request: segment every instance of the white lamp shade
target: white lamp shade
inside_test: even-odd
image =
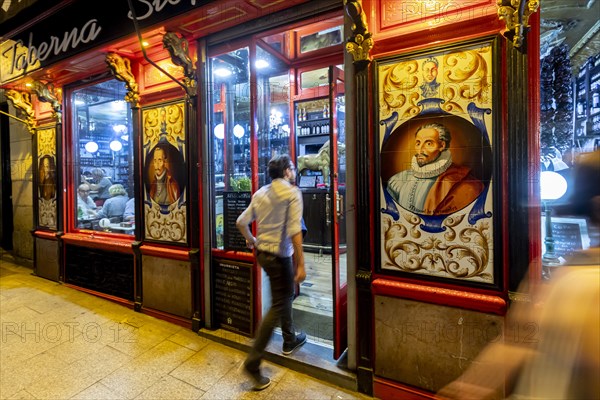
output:
[[[553,171],[542,171],[540,177],[541,200],[555,200],[561,197],[566,193],[567,189],[567,182],[565,178],[561,175]]]
[[[233,129],[233,133],[235,137],[240,138],[241,138],[244,136],[245,132],[245,130],[240,124],[236,124]]]
[[[214,134],[216,138],[220,139],[224,139],[224,125],[225,124],[221,123],[217,125],[216,125],[214,129]]]
[[[116,152],[116,151],[120,151],[122,148],[123,147],[121,142],[117,140],[112,140],[109,145],[110,149]]]
[[[91,153],[95,153],[98,149],[98,145],[96,142],[92,141],[86,143],[85,148],[87,152]]]

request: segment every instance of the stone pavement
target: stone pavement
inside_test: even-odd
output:
[[[0,250],[0,399],[94,399],[289,399],[371,399],[371,397],[339,387],[267,361],[263,363],[264,374],[272,379],[271,386],[260,392],[251,391],[252,385],[240,368],[246,355],[243,351],[224,345],[179,326],[135,311],[115,303],[34,275],[30,268],[18,264],[6,253]]]

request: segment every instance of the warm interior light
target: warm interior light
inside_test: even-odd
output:
[[[121,142],[117,140],[112,140],[109,145],[110,149],[116,152],[116,151],[120,151],[122,148],[123,147]]]
[[[240,138],[241,138],[244,136],[245,132],[245,130],[240,124],[236,124],[233,129],[233,133],[235,137]]]
[[[565,178],[561,175],[553,171],[543,171],[540,175],[541,200],[555,200],[561,197],[566,193],[567,189],[567,182]]]
[[[93,141],[89,141],[85,146],[86,151],[90,153],[95,153],[97,150],[98,152],[98,145],[97,143]]]
[[[149,46],[149,42],[145,41],[142,41],[142,45],[143,47],[147,47]]]
[[[220,139],[224,139],[224,125],[225,124],[221,123],[217,125],[216,125],[214,129],[214,134],[216,138]]]

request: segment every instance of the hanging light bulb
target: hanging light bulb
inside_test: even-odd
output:
[[[220,139],[224,139],[224,125],[225,124],[221,123],[217,125],[216,125],[214,129],[214,134],[216,138]]]
[[[238,138],[238,139],[243,137],[245,133],[245,129],[239,124],[236,124],[233,129],[233,133],[236,138]]]
[[[122,148],[123,147],[121,142],[117,140],[112,140],[109,145],[110,149],[116,152],[121,150]]]
[[[86,151],[90,153],[95,153],[97,150],[98,152],[98,145],[97,143],[93,141],[89,141],[85,146]]]

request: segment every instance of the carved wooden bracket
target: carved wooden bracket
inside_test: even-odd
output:
[[[24,120],[20,120],[25,123],[30,133],[34,135],[37,123],[35,115],[29,92],[22,92],[12,89],[5,91],[6,98],[11,101],[13,105],[22,116],[24,116]]]
[[[513,45],[518,48],[522,47],[525,40],[526,29],[529,28],[529,16],[538,10],[539,6],[539,0],[497,0],[498,11],[497,12],[500,19],[504,19],[506,24],[507,29],[504,33],[505,37],[513,42]]]
[[[130,60],[115,53],[108,53],[105,60],[114,77],[120,81],[125,82],[128,92],[124,99],[132,105],[132,107],[137,107],[139,103],[139,92],[138,85],[131,70]]]
[[[196,72],[193,61],[189,54],[189,45],[186,39],[173,32],[166,32],[163,38],[163,46],[169,53],[174,64],[183,68],[185,77],[183,81],[184,85],[187,89],[188,94],[191,96],[195,95],[197,87]]]
[[[347,52],[353,55],[354,62],[369,60],[371,59],[369,53],[373,46],[374,42],[373,43],[372,33],[369,32],[365,13],[362,7],[362,2],[359,0],[345,0],[345,9],[352,22],[352,34],[353,36],[347,39],[346,48]]]
[[[32,90],[37,96],[38,100],[42,102],[46,102],[50,103],[53,110],[52,117],[57,119],[57,123],[61,123],[62,117],[61,104],[56,95],[54,87],[52,83],[44,83],[40,81],[32,81]]]

